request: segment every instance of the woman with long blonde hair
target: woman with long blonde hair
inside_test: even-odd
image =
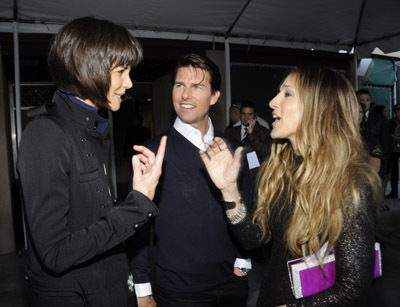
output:
[[[233,157],[224,140],[216,138],[206,152],[200,152],[211,178],[220,190],[227,207],[226,213],[232,229],[244,247],[251,249],[272,241],[272,254],[261,288],[257,306],[354,306],[359,304],[369,287],[373,276],[374,264],[375,218],[376,208],[380,200],[380,180],[370,165],[360,137],[358,119],[359,108],[355,94],[349,82],[340,74],[332,70],[319,67],[304,67],[293,70],[284,80],[277,95],[269,104],[273,111],[272,137],[274,141],[270,159],[260,168],[257,186],[257,207],[253,215],[248,213],[245,205],[249,200],[241,199],[237,187],[236,179],[240,170],[241,150],[237,150]],[[328,247],[318,261],[323,272],[322,263],[329,251],[334,248],[336,261],[336,276],[334,284],[329,288],[311,296],[295,299],[293,295],[287,265],[288,261],[317,254],[325,243]]]

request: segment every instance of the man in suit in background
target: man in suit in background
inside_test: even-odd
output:
[[[270,136],[270,131],[266,128],[260,125],[257,120],[256,116],[256,112],[254,103],[250,101],[245,101],[241,103],[240,113],[241,115],[241,125],[237,126],[228,127],[225,132],[226,134],[235,138],[241,141],[247,153],[255,151],[260,164],[266,160],[269,157],[272,140]]]

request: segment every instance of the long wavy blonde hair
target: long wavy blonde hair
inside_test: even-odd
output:
[[[358,125],[358,116],[359,108],[356,97],[351,85],[342,75],[329,69],[318,67],[304,67],[296,69],[289,74],[295,87],[296,97],[303,107],[303,112],[295,134],[295,149],[288,140],[274,140],[270,158],[261,168],[258,179],[258,203],[253,220],[263,229],[263,240],[268,241],[271,237],[270,221],[273,210],[281,210],[282,204],[281,199],[285,199],[286,205],[295,203],[285,236],[286,245],[291,256],[297,257],[315,254],[325,242],[329,241],[328,250],[335,244],[341,233],[345,219],[354,217],[358,212],[360,203],[361,181],[372,186],[374,201],[379,202],[380,190],[380,180],[369,164],[367,155],[363,147]],[[302,161],[301,163],[294,162],[299,156]]]

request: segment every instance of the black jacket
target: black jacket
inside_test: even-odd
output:
[[[271,150],[272,139],[271,139],[269,130],[261,125],[257,122],[254,127],[254,131],[246,136],[242,141],[242,143],[247,153],[248,152],[255,151],[259,160],[260,164],[267,160],[270,154]],[[233,137],[240,141],[241,141],[241,126],[234,127],[229,127],[225,130],[225,134]]]
[[[56,92],[52,103],[31,111],[33,118],[25,129],[20,146],[17,164],[26,217],[28,238],[28,274],[33,288],[51,292],[68,292],[71,296],[76,295],[85,299],[86,305],[107,306],[107,301],[100,298],[103,294],[113,301],[112,294],[105,294],[107,287],[118,281],[126,289],[127,262],[122,242],[135,233],[136,229],[146,222],[150,216],[158,214],[158,210],[151,200],[139,192],[131,191],[124,202],[114,207],[107,169],[110,144],[109,127],[102,133],[94,128],[98,119],[97,113],[69,100],[64,94]],[[87,295],[97,292],[97,298],[92,301]]]

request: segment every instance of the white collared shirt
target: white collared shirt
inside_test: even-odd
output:
[[[177,117],[173,126],[176,130],[195,146],[200,149],[205,151],[210,143],[214,138],[214,128],[212,122],[210,118],[208,118],[208,124],[209,128],[207,132],[204,136],[204,140],[202,139],[201,132],[197,129],[182,120],[178,117]]]
[[[243,140],[245,136],[245,128],[249,129],[248,128],[248,126],[241,125],[241,140]],[[247,133],[248,134],[249,134],[248,130]]]
[[[232,127],[240,126],[242,124],[240,120],[239,121],[232,125]]]

